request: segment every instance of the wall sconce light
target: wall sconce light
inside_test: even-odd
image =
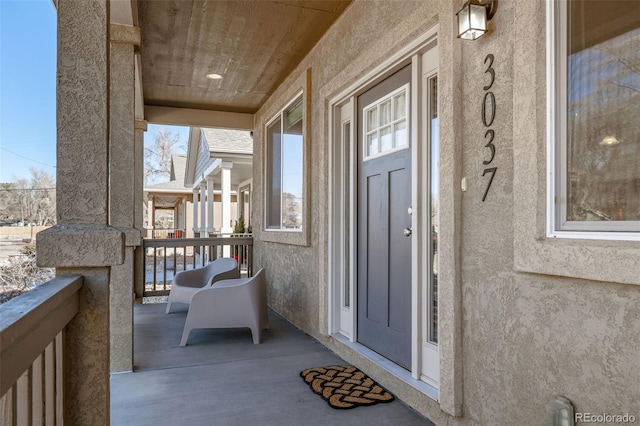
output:
[[[482,1],[476,0],[467,0],[461,10],[456,13],[458,25],[458,38],[470,40],[474,40],[480,37],[487,32],[487,23],[494,15],[497,8],[497,4],[498,0],[486,0]]]

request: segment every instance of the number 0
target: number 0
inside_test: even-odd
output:
[[[495,118],[496,110],[496,104],[495,97],[492,91],[485,94],[482,106],[482,120],[485,127],[489,127],[492,125]],[[490,111],[490,115],[488,119],[487,115],[487,101],[489,99],[491,104]]]

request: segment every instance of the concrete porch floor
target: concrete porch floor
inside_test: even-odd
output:
[[[345,363],[339,357],[272,311],[269,312],[270,329],[264,331],[262,344],[253,345],[249,329],[216,329],[192,331],[187,347],[179,347],[186,310],[164,315],[165,304],[135,305],[134,315],[135,357],[135,373],[113,374],[111,380],[111,425],[158,425],[258,425],[420,425],[434,425],[430,421],[400,401],[346,410],[334,410],[299,377],[299,372],[305,368]]]

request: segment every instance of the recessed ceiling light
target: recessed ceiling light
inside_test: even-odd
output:
[[[206,77],[210,79],[214,79],[215,80],[224,78],[222,76],[222,75],[215,73],[208,73],[210,74],[206,74]]]
[[[600,143],[600,145],[604,145],[607,146],[619,144],[621,142],[614,136],[606,136]]]

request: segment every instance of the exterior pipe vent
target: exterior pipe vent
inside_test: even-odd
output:
[[[546,404],[547,418],[547,424],[550,426],[575,426],[574,408],[569,400],[561,396],[555,396]]]

